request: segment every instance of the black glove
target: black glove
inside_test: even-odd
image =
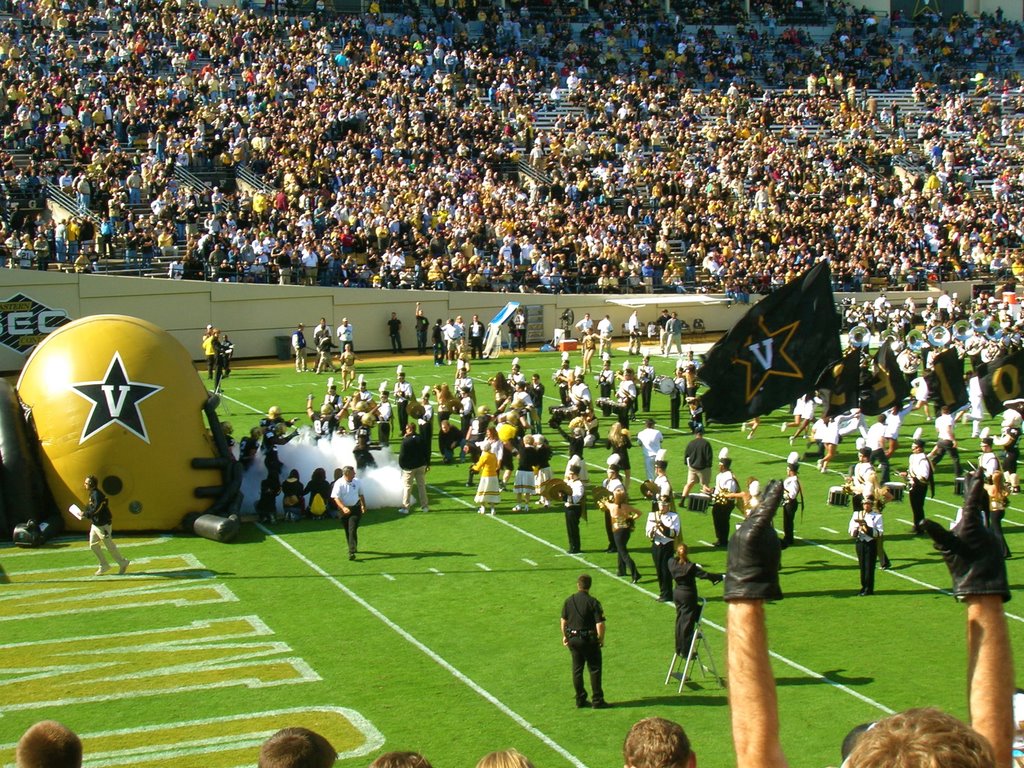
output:
[[[935,549],[941,552],[952,577],[954,596],[958,598],[973,595],[1000,595],[1004,602],[1010,599],[1006,567],[1001,547],[994,534],[984,525],[983,514],[988,504],[988,497],[982,481],[984,471],[980,469],[969,478],[960,522],[950,531],[932,520],[923,520],[921,526],[933,540]]]
[[[768,485],[759,504],[744,521],[729,542],[727,571],[725,577],[724,600],[777,600],[782,598],[779,577],[781,550],[778,536],[771,522],[784,494],[781,481],[773,480]]]
[[[709,580],[712,585],[717,585],[722,582],[724,578],[724,574],[712,574]]]

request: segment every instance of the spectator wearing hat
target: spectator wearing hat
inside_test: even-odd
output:
[[[713,545],[718,548],[723,548],[727,546],[729,535],[731,514],[735,506],[735,496],[739,491],[739,483],[731,469],[732,461],[728,453],[728,448],[724,447],[719,451],[718,467],[712,499],[712,521],[716,536]]]

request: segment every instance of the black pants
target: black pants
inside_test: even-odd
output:
[[[684,657],[688,655],[697,623],[700,618],[702,610],[696,594],[690,589],[676,589],[673,595],[677,611],[676,615],[675,636],[675,652]]]
[[[635,562],[628,552],[628,543],[632,533],[632,530],[628,528],[621,528],[613,531],[613,538],[617,553],[617,572],[620,577],[625,576],[628,570],[630,576],[635,579],[639,576]]]
[[[860,579],[862,591],[868,594],[872,594],[874,589],[874,578],[877,561],[877,541],[873,538],[868,541],[864,541],[858,538],[856,544],[856,548],[860,572]]]
[[[442,342],[435,343],[433,348],[434,360],[435,365],[443,364],[445,357],[445,349]]]
[[[890,476],[890,469],[889,458],[883,449],[876,449],[871,452],[869,459],[872,464],[877,464],[881,471],[881,476],[880,481],[883,485],[889,482]]]
[[[989,526],[998,541],[1004,559],[1010,558],[1011,554],[1005,540],[1002,528],[1002,521],[1005,515],[1005,509],[993,509],[989,516]]]
[[[933,466],[937,465],[946,453],[949,453],[953,464],[954,477],[961,477],[961,466],[958,448],[950,440],[939,440],[933,453],[934,458],[932,460]]]
[[[617,549],[613,533],[612,522],[610,513],[606,507],[604,510],[604,519],[605,527],[608,543],[608,552],[614,551]]]
[[[712,506],[712,518],[716,537],[715,546],[724,546],[728,543],[730,518],[735,505],[734,501],[730,499],[724,504],[717,504]]]
[[[672,429],[678,429],[680,422],[680,410],[681,398],[677,396],[672,396],[670,399],[670,425]]]
[[[358,549],[358,529],[361,519],[362,514],[354,511],[350,515],[342,517],[342,523],[345,528],[348,548],[350,554],[356,553]]]
[[[669,563],[673,556],[673,543],[670,541],[663,544],[652,542],[652,558],[659,586],[659,597],[667,601],[672,599],[673,579],[669,571]]]
[[[643,412],[647,414],[650,410],[651,404],[651,399],[653,388],[653,382],[648,381],[640,385],[640,391],[641,407]]]
[[[397,413],[398,419],[399,431],[401,435],[404,435],[406,426],[408,422],[408,414],[406,409],[408,401],[399,399],[395,403],[394,412]]]
[[[602,651],[596,636],[581,637],[569,635],[568,644],[572,660],[572,676],[577,704],[587,704],[587,691],[584,685],[583,677],[584,665],[589,669],[593,703],[604,703],[604,698],[602,684]]]
[[[579,553],[581,550],[580,533],[580,521],[582,514],[582,509],[580,505],[565,506],[565,515],[566,527],[568,538],[568,549],[570,553]]]
[[[427,335],[426,331],[416,331],[417,346],[417,350],[418,354],[425,354],[427,345]]]
[[[402,353],[403,349],[400,338],[399,334],[391,334],[390,337],[392,347],[392,351],[398,353]]]
[[[794,537],[794,528],[795,516],[798,504],[796,499],[786,502],[783,506],[783,527],[784,533],[782,543],[786,547],[793,543]]]
[[[909,504],[911,509],[914,528],[919,531],[921,522],[925,519],[924,507],[927,489],[927,484],[913,481],[908,492]]]
[[[483,337],[470,337],[470,347],[471,359],[482,359],[483,355]]]
[[[601,383],[599,386],[600,396],[602,399],[606,399],[610,398],[612,391],[612,386],[608,383]],[[611,407],[607,405],[602,405],[601,407],[603,416],[607,417],[611,415]]]

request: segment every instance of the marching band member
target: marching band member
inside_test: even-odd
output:
[[[935,418],[934,425],[937,435],[937,442],[928,455],[934,466],[939,462],[944,455],[948,452],[953,463],[954,477],[961,477],[961,466],[955,433],[955,421],[949,410],[949,406],[943,405],[940,410],[940,415]]]
[[[536,425],[539,421],[538,415],[531,397],[527,389],[528,385],[524,377],[515,384],[515,390],[512,394],[511,399],[511,408],[525,415],[529,424]]]
[[[645,468],[645,480],[651,480],[655,477],[654,461],[661,448],[664,435],[655,426],[655,420],[648,418],[645,422],[645,427],[637,435],[637,441],[643,452]]]
[[[727,546],[729,535],[729,522],[731,514],[735,506],[735,499],[739,489],[739,483],[731,469],[732,462],[727,447],[723,447],[719,452],[718,461],[718,472],[715,479],[714,492],[709,488],[705,488],[705,492],[711,492],[712,498],[712,519],[716,537],[713,547],[723,548]]]
[[[571,384],[569,392],[569,396],[570,404],[574,406],[582,412],[590,410],[592,401],[591,393],[589,387],[585,382],[583,369],[577,365],[570,380]]]
[[[875,423],[868,428],[864,437],[865,445],[870,451],[870,461],[878,466],[881,472],[880,484],[888,483],[890,474],[889,456],[885,449],[885,442],[886,418],[885,414],[879,414]]]
[[[580,529],[580,520],[582,516],[582,506],[585,487],[578,473],[583,464],[574,457],[569,463],[566,470],[567,482],[570,490],[564,501],[565,516],[568,541],[568,554],[576,554],[581,552]]]
[[[1020,492],[1017,469],[1019,453],[1018,444],[1021,433],[1021,414],[1013,408],[1008,408],[1003,414],[1001,424],[1001,434],[995,442],[1002,450],[1002,465],[1009,490],[1016,494]]]
[[[399,430],[404,435],[406,425],[408,421],[407,404],[414,399],[412,385],[406,380],[403,366],[399,365],[396,369],[397,380],[394,386],[392,394],[394,398],[394,409],[397,410]]]
[[[874,571],[880,548],[880,542],[883,532],[883,520],[881,515],[874,510],[874,499],[870,495],[863,498],[863,508],[855,508],[849,524],[849,535],[855,539],[857,555],[860,570],[861,596],[872,595],[874,588]],[[887,567],[883,559],[883,568]]]
[[[569,352],[563,352],[560,367],[554,373],[552,377],[558,388],[560,400],[563,407],[569,405],[569,391],[573,372],[570,363]]]
[[[430,400],[431,388],[427,385],[422,388],[420,404],[423,406],[423,415],[417,419],[417,431],[422,437],[424,444],[428,446],[432,445],[433,433],[433,416],[434,410]]]
[[[802,488],[798,477],[799,467],[799,452],[793,451],[787,458],[787,475],[783,482],[783,537],[781,541],[781,548],[785,549],[794,542],[794,527],[796,510],[799,503],[802,510],[804,503]]]
[[[657,487],[657,491],[650,497],[655,505],[661,498],[667,496],[674,506],[674,500],[671,483],[667,476],[667,468],[668,466],[666,449],[660,449],[657,454],[654,464],[655,470],[655,476],[653,481]]]
[[[913,521],[913,528],[918,535],[924,535],[920,525],[925,518],[924,508],[925,496],[929,489],[934,497],[934,477],[932,465],[924,451],[925,443],[921,438],[922,428],[918,428],[915,432],[912,439],[908,470],[900,474],[910,480],[910,487],[908,491],[909,503],[911,508]]]
[[[672,578],[669,568],[669,564],[672,558],[676,538],[680,532],[680,520],[678,515],[671,507],[671,498],[661,497],[656,500],[656,507],[649,513],[645,528],[646,535],[651,541],[651,552],[659,589],[658,602],[669,602],[672,597]]]
[[[511,364],[511,369],[508,380],[513,387],[521,382],[525,385],[527,381],[525,374],[522,374],[519,357],[514,357]]]
[[[634,310],[627,321],[625,328],[629,339],[628,354],[640,355],[641,351],[641,342],[643,335],[641,324],[638,317],[638,312]]]
[[[468,391],[472,395],[475,393],[474,382],[469,372],[469,365],[464,359],[458,359],[456,366],[456,373],[453,385],[455,391],[460,392]]]
[[[597,377],[600,397],[604,400],[610,399],[615,382],[615,373],[611,367],[610,356],[606,352],[602,359],[602,368]],[[611,415],[611,407],[606,404],[602,404],[602,414],[607,417]]]
[[[382,446],[387,447],[390,445],[390,438],[393,410],[388,398],[388,394],[386,382],[382,382],[379,391],[379,401],[374,410],[376,414],[378,430],[378,439]]]
[[[653,390],[653,384],[655,376],[655,369],[650,363],[650,355],[644,355],[642,364],[637,368],[637,379],[638,383],[641,408],[644,413],[649,413],[651,405],[651,398]]]
[[[1001,469],[999,459],[993,451],[994,440],[989,434],[987,426],[982,432],[980,441],[981,449],[981,453],[978,460],[978,466],[984,473],[986,479],[990,480],[993,474]]]
[[[674,388],[670,396],[670,424],[672,429],[679,430],[680,420],[680,410],[682,398],[686,390],[686,380],[683,374],[682,362],[678,362],[676,368],[674,380]]]
[[[617,422],[610,427],[606,444],[606,448],[619,458],[618,467],[623,479],[624,488],[628,491],[631,478],[631,467],[628,450],[632,447],[629,431]]]
[[[874,467],[870,462],[870,450],[864,446],[859,448],[859,463],[855,465],[852,479],[853,501],[853,510],[867,509],[867,501],[869,500],[876,514],[881,518],[881,508],[876,508],[877,493],[880,489],[877,474]],[[875,538],[877,543],[877,554],[881,569],[886,570],[892,566],[885,553],[882,529],[880,523],[876,528]]]
[[[606,459],[607,471],[607,476],[601,485],[608,491],[612,500],[619,499],[624,502],[626,497],[626,490],[619,474],[619,466],[620,460],[618,454],[613,454]],[[609,544],[606,552],[617,552],[617,547],[613,533],[614,529],[609,508],[605,505],[604,510],[605,526]]]
[[[632,369],[628,359],[623,364],[620,380],[616,390],[616,398],[618,402],[617,413],[620,425],[627,427],[631,417],[635,415],[637,407],[637,389]]]
[[[972,430],[971,437],[978,437],[980,430],[980,424],[984,417],[983,406],[983,398],[980,379],[976,371],[972,370],[967,375],[968,405],[957,414],[961,420],[969,420],[972,424]]]

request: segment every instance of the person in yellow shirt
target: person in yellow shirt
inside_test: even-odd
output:
[[[501,501],[498,479],[499,460],[494,452],[496,446],[501,445],[496,433],[491,437],[489,429],[488,440],[484,441],[478,461],[473,466],[471,470],[480,474],[477,492],[473,500],[480,505],[478,514],[485,514],[485,507],[490,506],[490,515],[495,515],[495,506]]]

